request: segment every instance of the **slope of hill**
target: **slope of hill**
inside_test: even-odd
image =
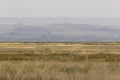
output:
[[[16,24],[4,24],[0,25],[0,41],[40,41],[57,42],[63,42],[63,41],[67,42],[72,41],[70,42],[88,41],[94,41],[92,42],[96,41],[100,42],[111,41],[120,41],[120,37],[119,39],[120,33],[119,34],[120,30],[120,29],[112,28],[111,28],[108,26],[97,25],[83,24],[74,24],[64,23],[62,24],[51,24],[42,26],[38,25],[32,25]]]

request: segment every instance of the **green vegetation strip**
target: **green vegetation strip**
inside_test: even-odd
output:
[[[11,60],[15,60],[16,62],[16,60],[20,61],[24,60],[28,61],[26,60],[32,60],[47,61],[62,61],[60,62],[69,61],[77,61],[75,62],[80,61],[90,61],[105,62],[120,62],[120,54],[31,54],[25,53],[23,54],[0,54],[0,61],[4,61],[9,60],[10,61]]]

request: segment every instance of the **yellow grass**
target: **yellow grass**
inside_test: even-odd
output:
[[[1,42],[0,45],[0,80],[120,80],[120,43],[22,43],[16,42],[12,43],[8,42],[9,43]]]
[[[57,61],[48,62],[30,61],[2,61],[4,62],[0,62],[0,80],[120,80],[120,62],[108,62],[110,63],[104,62],[55,62]]]

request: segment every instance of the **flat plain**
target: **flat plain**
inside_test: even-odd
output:
[[[115,42],[109,43],[94,43],[90,42],[86,43],[81,42],[77,43],[69,43],[71,42],[63,43],[44,43],[46,42],[36,43],[38,42],[31,43],[23,42],[25,43],[17,42],[1,42],[0,45],[0,80],[120,80],[120,76],[119,78],[120,72],[120,43]]]

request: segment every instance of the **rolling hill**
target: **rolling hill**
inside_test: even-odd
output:
[[[119,29],[112,27],[111,27],[108,25],[100,25],[84,24],[77,24],[63,23],[59,23],[61,24],[56,23],[44,25],[30,25],[22,24],[18,23],[20,24],[0,24],[0,41],[30,41],[37,42],[35,41],[42,42],[46,41],[49,42],[78,42],[82,41],[85,42],[89,41],[96,42],[103,42],[116,41],[120,41],[120,29],[118,28]]]

